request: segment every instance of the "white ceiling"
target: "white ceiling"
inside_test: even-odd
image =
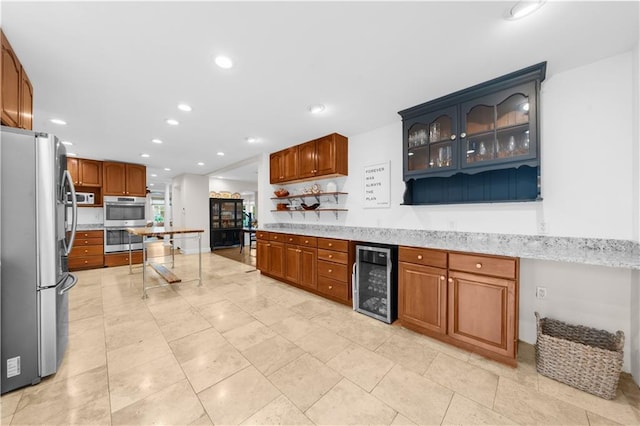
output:
[[[638,2],[547,2],[536,14],[518,21],[503,20],[504,13],[516,2],[142,2],[15,2],[2,0],[1,24],[34,85],[34,128],[73,142],[72,150],[81,157],[116,160],[147,164],[150,182],[159,185],[182,173],[209,174],[256,156],[335,132],[350,136],[400,121],[397,111],[542,61],[548,61],[547,79],[558,72],[632,49],[638,41],[639,13]],[[217,68],[212,62],[216,54],[227,54],[236,64],[230,71]],[[319,102],[328,106],[323,115],[309,115],[307,106]],[[177,109],[178,102],[190,103],[194,110],[188,114]],[[48,122],[56,116],[69,123],[62,127]],[[164,120],[171,117],[182,122],[178,127],[168,126]],[[260,138],[260,143],[247,144],[248,135]],[[162,145],[151,144],[152,137],[164,140]]]

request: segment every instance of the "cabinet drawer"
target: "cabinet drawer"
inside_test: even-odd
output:
[[[70,270],[95,267],[103,267],[104,263],[104,259],[102,254],[98,255],[82,256],[68,258],[68,265]]]
[[[319,276],[323,276],[344,282],[348,282],[348,270],[346,265],[329,262],[318,260],[317,263],[317,272]]]
[[[348,241],[344,240],[331,239],[321,238],[317,238],[317,244],[318,248],[319,248],[344,252],[348,252]]]
[[[118,266],[129,265],[129,255],[128,251],[123,253],[107,254],[104,257],[104,264],[109,267]],[[138,264],[142,263],[142,251],[132,251],[132,264]]]
[[[103,237],[97,238],[80,238],[76,237],[74,241],[73,247],[93,246],[98,245],[103,246],[104,244],[104,239]]]
[[[300,235],[297,236],[298,240],[298,245],[310,247],[316,247],[317,245],[317,238],[315,237]]]
[[[346,265],[348,262],[348,253],[332,251],[330,250],[318,249],[318,259],[320,259],[332,262],[341,263]]]
[[[89,231],[77,231],[76,234],[76,240],[83,239],[89,239],[96,238],[103,239],[103,231],[101,230],[93,230]]]
[[[263,231],[257,231],[256,234],[256,238],[262,240],[268,240],[270,237],[269,232]]]
[[[76,246],[74,245],[70,253],[70,258],[76,257],[87,256],[98,255],[103,256],[103,245],[98,245]]]
[[[515,279],[516,275],[517,259],[513,258],[496,257],[492,257],[469,254],[465,254],[449,253],[449,269],[453,270],[469,272],[477,274],[488,275],[506,278]]]
[[[299,236],[290,234],[283,234],[283,237],[281,238],[285,238],[282,241],[288,244],[292,244],[297,245]]]
[[[269,240],[274,241],[282,242],[286,242],[286,240],[287,234],[278,233],[274,233],[273,232],[269,233]]]
[[[321,276],[318,276],[317,290],[322,293],[343,300],[349,300],[349,296],[348,287],[347,283],[334,280],[333,279]]]
[[[423,248],[403,247],[399,247],[398,258],[400,262],[404,262],[428,266],[443,268],[447,268],[447,253],[443,251]]]

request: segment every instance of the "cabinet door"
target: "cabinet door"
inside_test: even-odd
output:
[[[81,186],[91,186],[98,187],[102,186],[102,162],[93,160],[88,160],[80,159],[78,162],[78,184]]]
[[[284,278],[285,272],[285,257],[284,244],[277,242],[269,242],[269,270],[270,274],[277,277]]]
[[[316,176],[317,171],[316,152],[316,141],[311,141],[305,143],[298,146],[299,172],[298,174],[299,178],[305,178],[312,177]]]
[[[301,251],[299,247],[295,245],[285,244],[285,271],[284,278],[294,283],[298,284],[300,280],[301,264]]]
[[[317,176],[336,174],[348,175],[348,147],[347,138],[338,134],[332,134],[316,141],[316,156]]]
[[[143,197],[146,196],[146,167],[141,165],[130,164],[126,164],[125,168],[126,170],[126,191],[127,195],[135,196],[139,196]]]
[[[103,189],[104,195],[126,195],[126,184],[125,186],[126,179],[125,164],[123,163],[103,162],[103,182],[104,184]]]
[[[299,284],[305,287],[315,289],[317,288],[317,250],[313,248],[304,247],[300,247],[301,253],[300,252],[301,269],[300,273]]]
[[[409,263],[399,262],[398,315],[402,322],[409,323],[430,330],[439,334],[446,334],[447,306],[447,291],[446,270]]]
[[[27,75],[22,67],[21,72],[20,106],[19,113],[20,120],[19,127],[29,130],[32,130],[33,126],[33,88]]]
[[[21,65],[3,32],[2,34],[2,77],[1,75],[2,105],[1,118],[2,124],[13,127],[19,127],[20,117],[19,118],[20,102],[21,70]]]
[[[280,182],[284,179],[283,168],[283,151],[279,151],[270,155],[270,183],[275,184]]]
[[[266,240],[262,240],[258,239],[256,242],[256,268],[262,272],[269,273],[269,249],[270,243]]]
[[[67,169],[69,172],[71,176],[73,182],[76,187],[79,183],[79,159],[75,158],[67,157]]]
[[[515,281],[452,271],[448,281],[448,333],[450,337],[482,348],[504,356],[515,358],[516,354],[516,343],[517,331],[515,327],[517,320],[517,298]]]
[[[289,181],[297,179],[299,174],[298,163],[299,158],[298,147],[294,146],[283,151],[282,162],[284,181]]]

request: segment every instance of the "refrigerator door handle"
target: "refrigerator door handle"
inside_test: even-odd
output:
[[[67,285],[63,287],[59,290],[59,295],[62,295],[67,292],[76,285],[78,280],[76,276],[73,274],[69,273],[65,279],[65,282],[70,280],[71,278],[71,284]]]
[[[64,178],[68,183],[71,194],[72,206],[72,218],[73,216],[71,235],[68,244],[65,243],[65,255],[68,256],[72,249],[76,234],[77,224],[77,220],[78,208],[76,196],[75,189],[69,170],[65,170],[64,174]]]

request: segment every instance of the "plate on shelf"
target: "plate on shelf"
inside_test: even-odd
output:
[[[313,210],[317,209],[320,205],[319,203],[316,203],[312,205],[308,205],[304,203],[300,203],[301,207],[305,210]]]

